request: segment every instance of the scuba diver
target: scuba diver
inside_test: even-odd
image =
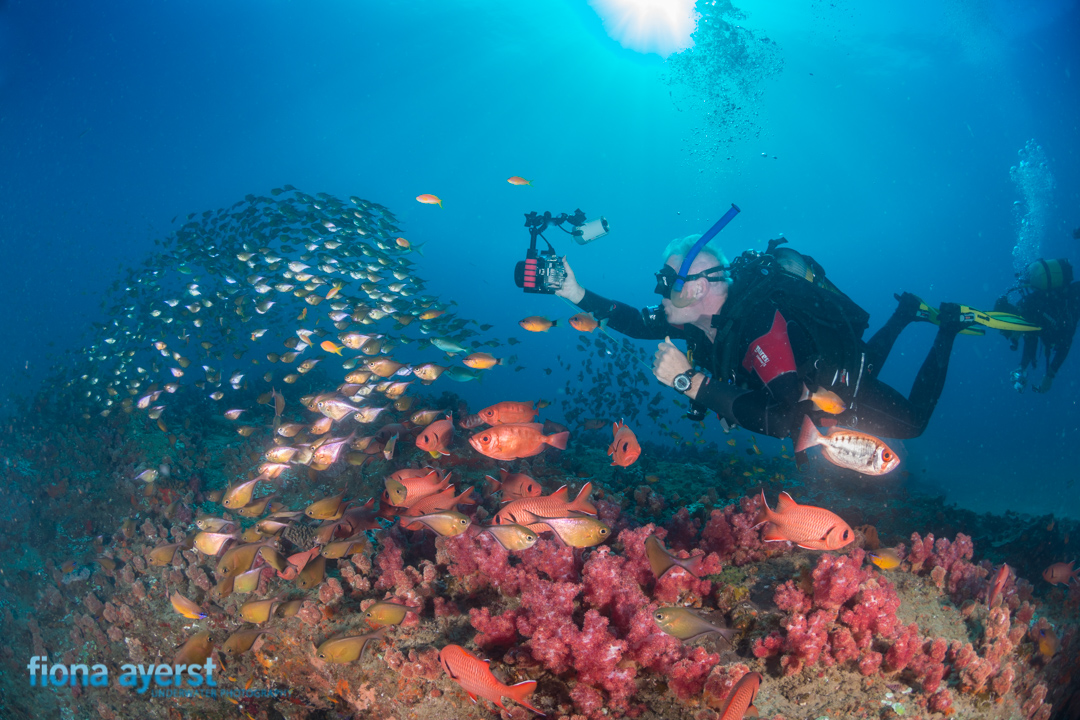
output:
[[[1036,332],[1025,333],[1020,365],[1011,375],[1014,389],[1021,393],[1026,386],[1028,368],[1036,367],[1038,360],[1038,349],[1041,342],[1046,365],[1045,374],[1038,385],[1032,385],[1032,390],[1043,394],[1050,390],[1054,379],[1068,355],[1080,318],[1080,282],[1073,282],[1073,269],[1067,259],[1049,260],[1039,259],[1029,265],[1021,275],[1018,285],[1010,289],[995,302],[995,309],[1019,314],[1038,327]],[[1015,333],[1005,332],[1014,351],[1018,347],[1019,339]],[[1015,306],[1008,297],[1015,292],[1021,296]]]
[[[782,246],[786,239],[771,240],[765,253],[748,251],[730,264],[712,239],[716,226],[704,236],[694,235],[671,242],[664,252],[665,264],[656,275],[660,305],[638,310],[582,288],[564,257],[565,280],[555,293],[607,323],[608,328],[637,339],[661,339],[652,369],[658,380],[691,399],[690,419],[703,420],[707,411],[717,412],[725,426],[735,425],[775,437],[799,437],[801,423],[807,415],[818,426],[840,426],[890,438],[912,438],[923,434],[942,392],[956,334],[984,334],[984,325],[1009,329],[1022,320],[1007,313],[986,313],[949,302],[934,310],[910,293],[904,293],[894,314],[869,341],[861,340],[870,316],[826,278],[824,270],[814,259]],[[938,327],[935,339],[907,398],[877,378],[899,334],[912,321],[934,322]],[[683,354],[670,340],[685,339],[688,350]]]

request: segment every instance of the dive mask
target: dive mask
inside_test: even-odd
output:
[[[689,281],[704,278],[712,282],[721,281],[725,265],[717,265],[700,272],[684,276],[680,276],[671,266],[665,265],[659,272],[655,273],[657,283],[654,292],[664,298],[669,300],[674,306],[680,308],[689,306],[694,300],[685,293],[685,283]]]

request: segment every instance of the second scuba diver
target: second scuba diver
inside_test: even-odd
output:
[[[997,299],[995,309],[1017,313],[1038,326],[1037,331],[1024,334],[1020,366],[1012,374],[1013,387],[1021,393],[1027,384],[1028,369],[1038,365],[1038,347],[1042,345],[1046,372],[1038,385],[1032,385],[1032,390],[1039,393],[1049,392],[1056,375],[1068,355],[1080,318],[1080,282],[1074,282],[1072,265],[1065,259],[1049,260],[1039,259],[1029,265],[1020,277],[1020,283]],[[1015,334],[1006,332],[1015,351],[1020,340]],[[1015,307],[1009,300],[1009,295],[1016,291],[1021,295]]]

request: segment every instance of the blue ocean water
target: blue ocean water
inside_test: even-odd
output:
[[[731,256],[781,234],[827,267],[830,278],[872,313],[871,332],[893,311],[896,291],[987,308],[1014,280],[1014,249],[1021,238],[1049,257],[1080,259],[1070,230],[1080,225],[1078,3],[921,2],[870,8],[853,2],[699,4],[701,12],[741,11],[741,33],[701,34],[712,42],[666,60],[620,46],[587,2],[323,3],[69,3],[9,0],[0,10],[0,205],[5,351],[0,366],[0,395],[32,393],[53,362],[68,363],[105,315],[97,306],[123,267],[137,266],[187,213],[219,208],[282,184],[377,201],[394,210],[411,242],[425,244],[418,266],[432,293],[457,302],[460,314],[495,325],[491,337],[517,336],[524,372],[495,367],[483,382],[453,387],[477,407],[502,399],[554,398],[569,379],[554,360],[575,341],[569,327],[531,336],[515,324],[527,314],[566,318],[570,309],[554,298],[524,296],[511,283],[511,269],[527,245],[522,214],[534,210],[607,216],[611,235],[582,248],[550,235],[590,289],[640,306],[654,302],[652,274],[668,239],[705,230],[734,201],[743,211],[720,238]],[[901,444],[911,478],[967,508],[1080,515],[1075,463],[1079,360],[1069,357],[1050,395],[1015,394],[1008,379],[1019,357],[994,333],[957,341],[947,387],[926,435]],[[930,325],[907,329],[882,377],[906,393],[934,334]],[[1031,140],[1045,153],[1045,168],[1009,173]],[[441,196],[443,208],[415,202],[421,192]],[[528,177],[533,186],[509,186],[510,175]]]

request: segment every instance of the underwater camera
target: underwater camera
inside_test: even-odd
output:
[[[602,217],[597,220],[587,221],[582,209],[578,209],[571,215],[564,213],[555,217],[549,212],[540,215],[534,211],[525,215],[525,225],[530,231],[530,244],[525,260],[516,264],[514,274],[515,283],[527,293],[553,294],[561,287],[566,275],[562,259],[542,233],[551,225],[555,225],[572,236],[578,244],[583,245],[606,235],[609,228],[606,218]],[[543,238],[548,250],[537,250],[537,237]],[[563,224],[571,226],[571,230],[563,229]]]

